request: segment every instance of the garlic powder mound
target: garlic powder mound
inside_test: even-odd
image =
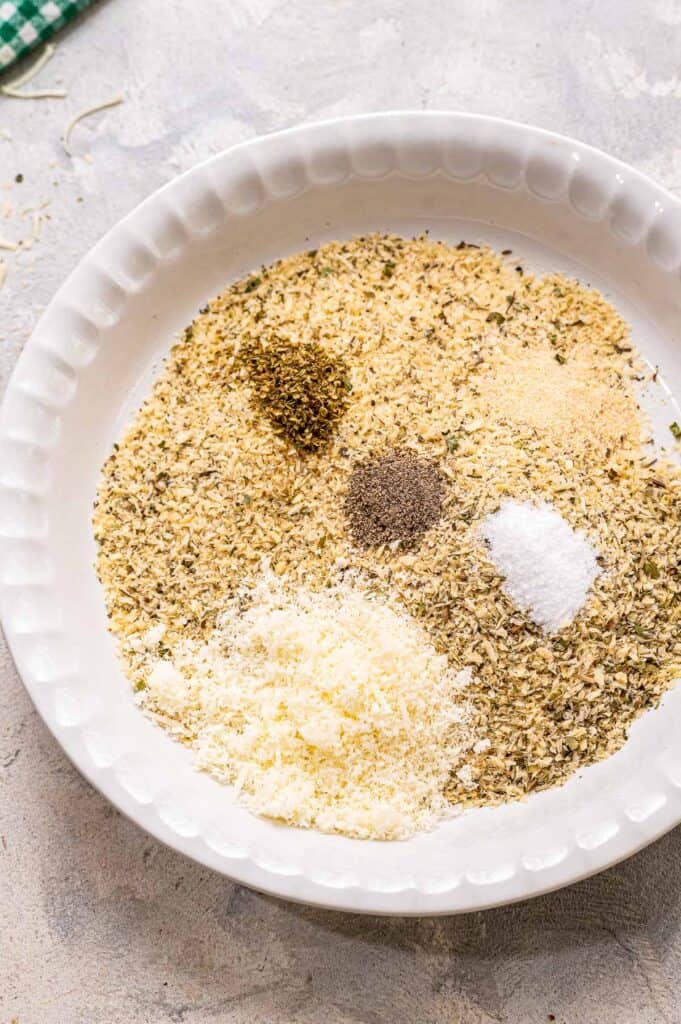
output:
[[[471,672],[454,672],[414,619],[362,591],[355,582],[341,583],[319,593],[302,588],[289,593],[281,579],[266,571],[252,588],[229,602],[208,642],[183,640],[169,655],[159,656],[159,630],[150,637],[149,649],[135,655],[142,705],[195,749],[197,767],[236,787],[246,805],[255,812],[293,825],[362,838],[399,839],[430,827],[453,810],[442,793],[452,772],[475,742],[463,693]]]

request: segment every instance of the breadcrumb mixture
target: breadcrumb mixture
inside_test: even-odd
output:
[[[632,389],[643,373],[623,320],[601,295],[557,274],[538,278],[485,247],[374,235],[293,256],[231,286],[202,310],[170,355],[150,397],[103,468],[95,517],[99,574],[106,592],[111,628],[122,644],[161,624],[168,653],[187,640],[206,641],[225,605],[266,556],[288,585],[320,590],[345,567],[361,572],[377,595],[398,601],[413,615],[456,670],[468,665],[475,675],[467,693],[481,740],[469,765],[452,771],[446,792],[453,803],[491,804],[564,782],[573,772],[617,750],[636,716],[659,701],[681,666],[681,473],[651,447]],[[601,571],[578,618],[552,637],[513,604],[485,549],[478,525],[506,499],[549,502],[601,552]],[[306,455],[276,432],[240,369],[239,349],[268,339],[318,346],[348,368],[348,402],[329,443]],[[350,476],[357,464],[394,447],[437,462],[446,484],[442,515],[414,551],[391,545],[368,549],[353,544],[344,509]]]

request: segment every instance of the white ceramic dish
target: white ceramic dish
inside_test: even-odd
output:
[[[447,240],[487,241],[512,250],[529,268],[571,271],[610,295],[633,326],[636,342],[676,394],[681,394],[681,204],[642,175],[582,144],[525,126],[480,117],[443,113],[394,113],[340,120],[277,134],[231,149],[172,182],[131,213],[93,249],[56,295],[25,349],[5,397],[0,423],[0,607],[4,629],[25,684],[49,728],[84,775],[123,812],[167,844],[241,882],[292,899],[355,911],[414,915],[467,911],[527,897],[572,882],[626,857],[681,820],[681,689],[668,695],[661,708],[640,720],[624,750],[556,790],[538,794],[524,803],[470,812],[406,843],[380,844],[287,829],[252,816],[234,804],[231,792],[191,768],[191,754],[146,720],[134,706],[106,628],[103,596],[93,571],[92,504],[100,464],[145,392],[172,338],[224,284],[264,262],[327,240],[376,229],[410,234],[425,229]],[[661,439],[678,412],[671,396],[658,413]]]

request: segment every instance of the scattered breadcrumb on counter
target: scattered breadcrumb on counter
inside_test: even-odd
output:
[[[124,98],[121,94],[108,100],[91,105],[80,111],[72,117],[65,129],[62,139],[63,148],[69,157],[73,157],[74,153],[71,144],[71,137],[74,130],[79,123],[85,119],[96,114],[117,106],[124,102]]]
[[[37,76],[54,55],[56,48],[53,44],[48,43],[34,62],[26,71],[15,77],[10,81],[0,86],[0,94],[10,98],[22,100],[64,99],[67,94],[64,90],[51,88],[25,91],[21,88]]]

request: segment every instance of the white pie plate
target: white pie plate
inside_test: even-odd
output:
[[[76,766],[115,806],[163,842],[240,882],[287,898],[346,910],[394,914],[466,912],[528,897],[584,878],[633,853],[681,820],[681,687],[639,721],[622,751],[563,786],[514,805],[469,812],[407,842],[377,844],[286,828],[253,816],[235,804],[231,791],[192,769],[192,756],[137,711],[107,631],[103,595],[94,573],[91,511],[99,467],[145,393],[173,337],[225,283],[272,259],[333,239],[373,230],[492,242],[532,269],[568,271],[606,292],[632,324],[636,342],[677,395],[681,394],[681,204],[647,178],[595,149],[545,131],[490,118],[448,113],[391,113],[344,119],[279,133],[231,149],[169,183],[125,218],[89,253],[55,296],[26,347],[8,387],[0,419],[0,613],[16,665],[43,719]],[[661,439],[678,412],[672,397],[656,410]]]

